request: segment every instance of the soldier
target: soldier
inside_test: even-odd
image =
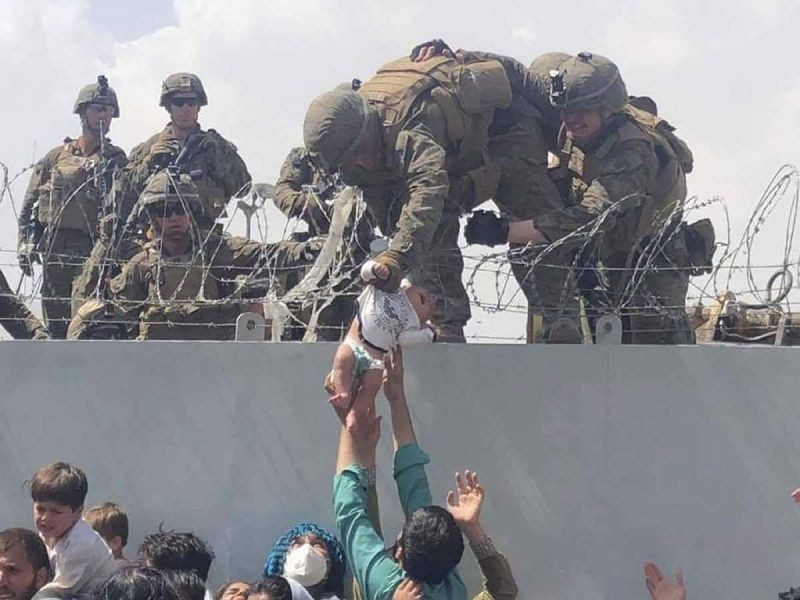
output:
[[[151,175],[160,170],[171,166],[191,175],[199,191],[202,213],[197,216],[198,223],[205,227],[212,227],[217,218],[226,216],[225,209],[230,197],[246,195],[252,181],[245,164],[234,146],[213,129],[203,130],[198,123],[199,109],[209,103],[201,80],[196,75],[187,73],[175,73],[164,79],[159,104],[170,114],[170,121],[163,130],[132,150],[128,172],[130,179],[125,202],[128,206],[140,195]],[[181,165],[174,165],[180,159]]]
[[[308,233],[292,233],[292,238],[301,241],[314,236],[327,236],[333,212],[332,199],[345,187],[336,177],[326,174],[314,165],[305,148],[293,148],[284,162],[274,190],[273,201],[278,208],[288,218],[299,218],[307,224]],[[361,288],[361,279],[358,275],[359,264],[369,255],[369,245],[374,237],[374,228],[368,215],[355,213],[343,236],[342,261],[338,267],[344,278],[335,286],[335,296],[326,307],[322,308],[316,322],[316,339],[323,341],[339,341],[355,314],[355,300]],[[308,310],[293,307],[294,316],[303,323],[308,323],[310,318]],[[290,331],[290,339],[303,339],[305,327],[293,327]],[[283,288],[289,290],[298,281],[286,281]],[[296,271],[293,277],[299,281],[304,274]]]
[[[44,318],[54,338],[65,338],[70,314],[70,298],[72,284],[92,248],[98,220],[103,208],[104,197],[110,188],[110,176],[115,168],[125,166],[127,162],[124,152],[105,137],[112,120],[120,115],[117,96],[104,77],[100,76],[97,83],[84,86],[79,93],[72,112],[80,116],[82,132],[76,141],[66,137],[64,144],[52,150],[35,165],[19,217],[19,235],[18,254],[21,270],[31,276],[33,251],[37,252],[43,266],[42,301]]]
[[[196,227],[195,215],[203,212],[202,199],[198,189],[187,175],[176,177],[165,169],[151,178],[138,203],[150,222],[154,238],[122,268],[122,272],[110,282],[110,292],[118,311],[131,321],[139,324],[138,339],[233,339],[236,318],[241,312],[239,304],[233,297],[243,280],[249,280],[257,271],[273,273],[286,269],[302,268],[313,262],[321,247],[319,239],[303,243],[285,241],[273,244],[263,244],[240,237],[223,236]]]
[[[690,271],[694,268],[689,259],[687,226],[682,223],[682,208],[687,194],[685,174],[692,169],[692,154],[666,121],[629,105],[626,87],[615,64],[602,56],[582,53],[563,63],[552,79],[550,101],[561,110],[563,125],[560,141],[558,179],[562,190],[568,195],[567,208],[536,216],[528,223],[509,224],[501,219],[481,217],[479,237],[540,243],[559,239],[593,222],[598,234],[582,253],[582,257],[593,256],[588,265],[600,264],[602,294],[589,297],[589,312],[597,315],[599,301],[607,303],[625,319],[624,341],[628,343],[691,343],[693,339],[686,316],[685,305]]]
[[[521,212],[520,218],[528,218],[532,209],[552,209],[559,196],[546,175],[546,150],[535,120],[539,113],[521,97],[514,96],[501,64],[491,60],[462,65],[447,57],[438,56],[419,63],[407,57],[387,64],[359,89],[343,86],[316,99],[307,112],[304,128],[306,148],[320,166],[329,171],[338,170],[345,181],[362,187],[367,205],[382,231],[392,237],[389,248],[376,258],[391,272],[383,286],[394,290],[403,274],[410,271],[415,282],[438,296],[433,320],[439,341],[464,342],[463,328],[470,316],[469,301],[461,280],[463,261],[457,245],[460,214],[495,196]]]
[[[44,325],[12,291],[2,271],[0,271],[0,323],[14,339],[23,339],[46,340],[51,339],[51,335]]]

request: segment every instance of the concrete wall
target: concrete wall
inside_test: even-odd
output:
[[[434,458],[429,473],[436,498],[443,499],[455,469],[476,468],[489,490],[484,523],[513,566],[524,598],[593,600],[647,597],[641,572],[644,560],[654,560],[667,571],[683,568],[692,598],[769,598],[800,581],[800,509],[793,506],[788,493],[799,483],[800,350],[791,348],[686,347],[682,348],[495,346],[433,346],[408,353],[407,391],[421,442]],[[159,526],[196,530],[211,542],[217,555],[212,578],[257,577],[273,540],[294,523],[310,518],[330,526],[330,495],[338,426],[320,387],[334,350],[333,345],[97,342],[53,343],[8,342],[0,344],[0,375],[4,384],[0,422],[1,526],[31,525],[30,502],[21,483],[43,464],[60,458],[83,466],[90,479],[89,503],[111,500],[124,504],[132,518],[131,554],[143,535]],[[385,427],[379,476],[385,531],[397,531],[399,511],[390,477],[389,434]],[[477,586],[471,561],[464,569]]]

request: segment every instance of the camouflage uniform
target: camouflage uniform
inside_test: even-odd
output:
[[[123,227],[122,223],[112,218],[107,218],[100,226],[100,235],[89,257],[84,264],[80,274],[73,283],[72,292],[72,317],[67,333],[67,339],[86,339],[105,338],[110,336],[126,338],[128,334],[123,316],[115,311],[113,304],[108,301],[107,285],[109,280],[120,272],[124,264],[143,249],[144,238],[131,227]]]
[[[492,124],[488,149],[488,162],[484,171],[472,174],[478,196],[473,206],[492,198],[505,216],[511,221],[523,221],[564,208],[563,200],[547,173],[547,150],[555,149],[557,133],[560,126],[560,112],[556,109],[554,125],[553,107],[549,105],[549,96],[543,95],[548,83],[543,77],[535,76],[523,65],[512,58],[485,52],[467,52],[462,55],[467,64],[475,61],[492,60],[499,62],[506,71],[514,96],[511,106],[498,111]],[[577,323],[578,305],[572,279],[566,266],[572,261],[570,248],[558,249],[542,256],[543,246],[509,244],[509,255],[512,271],[526,298],[530,314],[541,318],[541,327],[537,328],[537,342],[549,339],[551,325],[562,317]],[[560,53],[552,53],[534,61],[538,71],[564,58]]]
[[[135,201],[144,189],[149,178],[158,171],[170,165],[180,154],[184,148],[189,148],[189,158],[181,165],[181,172],[190,174],[199,191],[203,214],[195,215],[196,220],[203,226],[211,228],[216,218],[226,216],[225,209],[230,198],[244,196],[250,190],[251,178],[246,166],[234,145],[212,129],[205,131],[198,126],[183,142],[177,138],[170,122],[163,131],[154,135],[131,151],[127,185],[123,195],[126,199],[124,204],[132,206],[131,200]],[[207,106],[208,99],[201,80],[196,75],[189,73],[173,73],[163,81],[159,104],[168,110],[170,99],[176,95],[192,95],[196,97],[200,106]]]
[[[284,161],[274,190],[273,201],[279,210],[288,218],[300,218],[308,225],[308,234],[292,234],[299,242],[309,236],[325,236],[328,232],[331,220],[332,210],[311,187],[321,190],[335,190],[333,178],[318,169],[312,162],[305,148],[293,148]],[[355,300],[361,288],[361,279],[353,267],[353,277],[346,278],[337,288],[337,296],[318,314],[316,336],[319,341],[339,341],[355,315]],[[358,223],[359,241],[365,246],[354,248],[355,253],[363,259],[367,254],[367,244],[373,237],[371,223]],[[282,282],[284,290],[289,290],[301,280],[305,273],[293,272],[287,280]],[[308,311],[300,307],[290,307],[296,318],[303,323],[308,323],[311,316]],[[287,337],[293,340],[303,339],[306,328],[291,326]],[[354,260],[357,256],[347,256],[344,260]]]
[[[522,99],[513,96],[502,66],[493,61],[480,61],[460,66],[441,56],[418,64],[404,58],[387,65],[344,101],[339,90],[320,97],[309,109],[304,130],[307,149],[334,168],[359,140],[371,136],[379,142],[380,164],[369,171],[341,172],[346,181],[361,186],[369,208],[382,232],[393,237],[388,251],[377,260],[411,273],[415,283],[430,290],[438,298],[432,320],[443,338],[463,341],[463,327],[470,317],[469,299],[462,283],[463,260],[458,248],[459,216],[490,197],[498,196],[514,207],[541,202],[549,207],[555,192],[546,177],[546,157],[542,140],[528,133],[529,129],[520,125],[519,116],[535,118],[535,110]]]
[[[673,128],[662,120],[627,105],[627,93],[616,66],[605,58],[585,53],[564,63],[558,76],[563,95],[559,97],[555,83],[553,101],[567,111],[598,108],[604,116],[603,129],[590,139],[579,143],[562,131],[558,176],[560,187],[567,196],[567,208],[534,217],[535,227],[553,241],[602,216],[592,250],[603,269],[603,290],[607,300],[627,321],[624,341],[631,343],[690,343],[692,338],[685,312],[685,299],[688,288],[688,254],[681,224],[683,203],[686,197],[686,171],[691,169],[691,152],[672,132]],[[643,256],[644,249],[655,237],[667,242],[654,258],[654,267],[645,273],[636,289],[625,291],[633,275],[633,269]],[[592,93],[601,88],[603,93]]]
[[[50,333],[44,325],[12,291],[2,271],[0,271],[0,323],[14,339],[23,339],[46,340],[51,339]]]
[[[133,149],[130,154],[130,163],[126,172],[130,179],[130,192],[136,196],[143,190],[150,176],[173,161],[185,145],[191,143],[196,145],[191,157],[186,163],[184,171],[192,174],[200,195],[203,213],[198,219],[201,224],[210,227],[217,218],[226,216],[225,209],[228,202],[233,196],[240,197],[248,192],[251,181],[251,177],[235,146],[212,129],[205,131],[198,125],[196,131],[183,143],[176,139],[171,124],[167,124],[164,130]],[[196,136],[197,140],[191,140]]]
[[[108,286],[117,312],[132,323],[138,323],[139,339],[232,339],[235,332],[235,321],[241,311],[239,301],[232,298],[242,279],[250,280],[256,271],[272,273],[287,269],[302,268],[313,262],[322,245],[318,239],[303,243],[285,241],[273,244],[263,244],[241,237],[221,236],[211,231],[186,231],[189,249],[185,254],[171,255],[159,239],[146,243],[142,251],[131,258]],[[139,205],[143,211],[155,206],[178,204],[190,213],[201,211],[201,197],[197,188],[188,176],[178,177],[162,172],[150,179],[139,200]]]
[[[266,245],[240,237],[221,236],[203,231],[201,237],[205,242],[200,252],[190,251],[182,255],[170,256],[157,240],[146,243],[144,249],[127,263],[120,274],[111,281],[110,288],[113,300],[119,311],[129,319],[139,321],[139,339],[229,340],[234,338],[236,317],[242,312],[239,301],[230,297],[236,289],[235,277],[249,277],[255,269],[286,269],[303,268],[312,262],[321,246],[319,239],[304,243],[286,241]]]
[[[24,243],[27,227],[33,218],[44,226],[44,232],[37,246],[43,266],[42,293],[42,305],[44,318],[55,338],[64,339],[70,317],[70,298],[73,281],[80,274],[83,263],[92,251],[102,198],[92,179],[92,171],[101,159],[99,146],[89,156],[84,156],[77,141],[66,139],[65,144],[52,150],[35,165],[19,217],[20,244]],[[107,142],[106,149],[109,160],[119,168],[126,164],[125,152]]]

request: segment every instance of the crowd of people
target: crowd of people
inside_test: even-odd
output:
[[[393,294],[404,278],[431,296],[431,324],[437,342],[462,342],[471,311],[463,279],[464,264],[459,246],[460,218],[467,214],[466,243],[508,246],[508,261],[528,304],[530,341],[577,344],[592,339],[597,318],[610,314],[622,320],[624,343],[693,343],[685,306],[690,276],[709,271],[715,243],[711,222],[685,223],[686,175],[693,170],[692,152],[648,96],[630,96],[619,69],[610,59],[590,53],[546,53],[527,66],[511,58],[486,52],[452,51],[444,41],[434,40],[413,48],[411,55],[385,64],[367,81],[353,80],[313,100],[303,123],[304,147],[290,150],[274,190],[266,191],[286,217],[304,221],[308,230],[271,245],[225,234],[220,226],[230,200],[270,186],[252,186],[250,174],[236,147],[213,129],[202,129],[197,118],[209,99],[198,75],[177,72],[165,78],[158,102],[171,118],[165,128],[126,154],[107,137],[113,119],[121,115],[117,96],[104,76],[80,90],[73,109],[81,121],[81,135],[56,147],[34,166],[19,216],[18,258],[23,272],[31,276],[35,260],[41,263],[42,324],[1,280],[2,321],[14,337],[46,338],[233,339],[236,317],[293,288],[323,253],[327,269],[288,306],[296,340],[311,328],[316,339],[339,340],[346,336],[363,283],[358,275],[367,259],[380,266],[372,285]],[[366,211],[349,210],[336,221],[337,192],[346,186],[357,190]],[[475,208],[493,199],[501,214]],[[372,245],[379,234],[386,243]]]
[[[399,532],[383,532],[378,506],[376,450],[381,436],[381,420],[372,406],[365,409],[356,428],[348,426],[347,411],[336,410],[340,433],[333,485],[332,531],[312,522],[298,523],[274,541],[266,558],[263,572],[225,583],[214,595],[214,600],[422,600],[510,600],[532,596],[518,589],[510,564],[480,522],[486,491],[475,471],[456,472],[454,488],[439,507],[432,498],[425,467],[430,459],[417,440],[405,392],[402,350],[387,354],[381,386],[388,402],[394,457],[391,469],[405,520]],[[161,528],[144,536],[135,556],[126,552],[129,535],[128,516],[119,505],[107,502],[83,511],[89,483],[81,468],[61,461],[41,467],[27,483],[33,505],[33,529],[14,527],[0,531],[0,597],[4,600],[209,600],[208,577],[215,554],[198,532],[178,532]],[[645,580],[653,600],[684,600],[686,591],[680,574],[675,580],[664,577],[654,564],[645,565]],[[465,540],[478,562],[483,583],[480,590],[469,591],[461,574]]]

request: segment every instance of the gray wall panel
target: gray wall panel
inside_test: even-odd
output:
[[[433,455],[429,473],[436,498],[443,500],[455,469],[477,468],[489,491],[483,518],[497,545],[509,555],[524,598],[595,600],[646,597],[640,566],[653,559],[666,570],[684,569],[691,597],[764,598],[800,583],[800,513],[787,495],[800,480],[799,349],[716,347],[677,348],[500,346],[432,346],[407,353],[407,387],[421,445]],[[218,557],[211,575],[217,583],[228,577],[256,578],[274,538],[297,521],[309,519],[331,524],[330,494],[338,427],[320,386],[335,349],[331,344],[101,343],[50,343],[0,342],[0,375],[5,386],[0,422],[1,526],[32,525],[29,499],[21,483],[44,463],[63,458],[84,467],[90,479],[89,503],[111,500],[124,504],[132,519],[131,554],[144,534],[159,526],[195,530],[212,542]],[[394,533],[400,526],[391,477],[388,421],[384,426],[379,473],[385,531]],[[472,560],[464,568],[474,588],[479,584]]]

